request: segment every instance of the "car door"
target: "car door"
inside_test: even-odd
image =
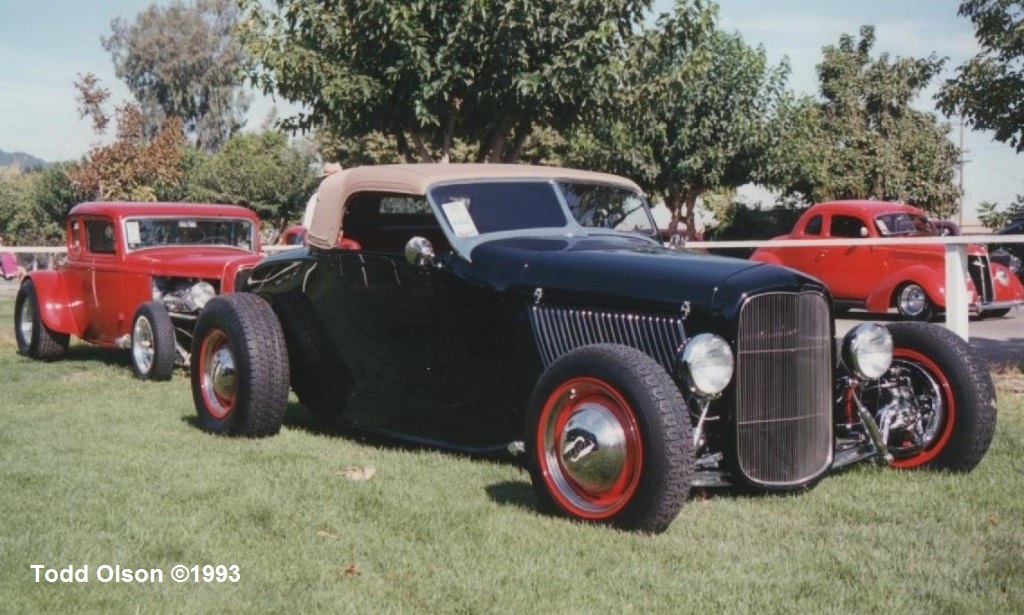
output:
[[[823,281],[838,300],[862,301],[867,297],[882,274],[885,263],[883,255],[873,246],[844,245],[846,246],[826,246],[819,249],[814,258],[813,266],[810,272]],[[870,237],[873,233],[868,222],[857,216],[835,213],[829,216],[827,237],[841,239],[854,239]]]
[[[122,273],[118,266],[118,251],[117,230],[114,220],[104,217],[83,217],[81,221],[84,244],[76,270],[81,281],[86,311],[90,320],[83,336],[87,340],[106,345],[113,344],[117,337],[127,330],[126,320],[131,318],[131,314],[126,315],[122,309]]]

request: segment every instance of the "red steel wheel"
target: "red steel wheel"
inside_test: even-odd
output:
[[[537,424],[538,464],[554,498],[573,516],[590,520],[604,520],[622,510],[637,489],[643,465],[643,447],[638,426],[631,407],[619,391],[607,383],[594,378],[582,377],[563,382],[548,398]]]
[[[661,532],[668,527],[687,499],[692,480],[694,459],[691,424],[679,388],[661,365],[638,349],[619,345],[604,344],[581,347],[564,354],[545,371],[533,389],[526,426],[526,459],[541,508],[582,521],[611,524],[630,531]]]

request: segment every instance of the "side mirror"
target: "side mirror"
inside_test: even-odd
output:
[[[428,239],[418,236],[413,236],[407,243],[404,250],[405,257],[408,262],[415,266],[432,266],[435,262],[435,255],[432,244]]]

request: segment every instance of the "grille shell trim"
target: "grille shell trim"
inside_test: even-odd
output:
[[[781,487],[802,485],[822,474],[830,467],[833,453],[832,386],[833,343],[831,313],[827,299],[818,292],[770,293],[748,298],[741,308],[738,333],[735,384],[736,453],[740,471],[750,482],[763,486]]]

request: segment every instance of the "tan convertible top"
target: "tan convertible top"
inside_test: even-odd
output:
[[[638,191],[639,187],[632,181],[615,175],[554,167],[501,164],[406,164],[356,167],[332,175],[323,180],[319,190],[319,201],[314,210],[307,236],[307,244],[326,249],[334,248],[341,227],[345,205],[352,194],[359,192],[386,192],[414,195],[425,195],[429,187],[435,183],[452,181],[504,179],[578,180],[618,186]]]

